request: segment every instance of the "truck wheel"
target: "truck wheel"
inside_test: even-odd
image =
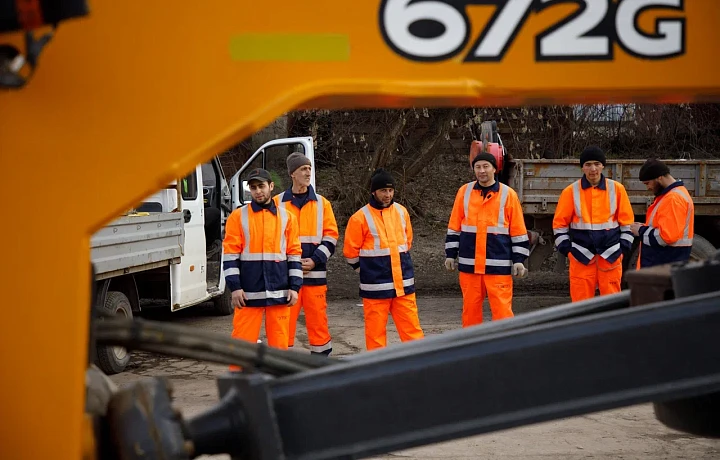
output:
[[[112,346],[97,346],[97,363],[104,373],[111,375],[119,373],[123,371],[129,362],[130,358],[130,354],[124,347]],[[133,316],[130,302],[124,293],[112,291],[107,293],[106,301],[102,307],[104,314],[112,316],[121,316],[132,320]]]
[[[214,310],[218,315],[223,316],[231,315],[234,311],[234,307],[232,305],[232,298],[230,289],[226,287],[222,295],[214,298],[213,303]]]
[[[717,250],[708,240],[701,236],[696,234],[693,238],[693,243],[691,251],[690,260],[703,260],[711,258],[716,254]]]

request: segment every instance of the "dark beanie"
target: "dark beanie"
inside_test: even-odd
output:
[[[379,167],[373,174],[371,178],[371,192],[384,188],[395,188],[394,181],[392,175],[387,171]]]
[[[661,161],[656,159],[648,159],[643,165],[640,169],[639,174],[639,180],[643,182],[659,178],[659,177],[664,176],[670,173],[670,171],[667,165]]]
[[[492,154],[485,152],[481,152],[483,153],[479,153],[472,161],[472,165],[474,168],[474,164],[478,161],[485,161],[489,162],[497,171],[497,164],[496,159]]]
[[[295,152],[288,156],[286,161],[288,172],[290,175],[296,170],[302,166],[307,165],[312,166],[310,159],[302,153]]]
[[[589,146],[582,151],[580,158],[580,162],[581,168],[587,161],[599,161],[604,167],[606,164],[606,158],[604,152],[599,147],[595,146]]]

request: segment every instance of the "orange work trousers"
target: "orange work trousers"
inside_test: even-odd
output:
[[[263,315],[265,315],[265,326],[268,345],[275,348],[282,349],[288,349],[290,307],[286,306],[271,306],[269,307],[249,307],[235,308],[233,319],[233,327],[231,335],[233,338],[248,341],[253,343],[257,343],[262,325]],[[237,366],[230,366],[230,371],[237,371],[241,369]]]
[[[425,336],[420,325],[415,293],[404,296],[386,299],[363,299],[363,305],[365,324],[366,347],[368,351],[380,348],[387,347],[387,328],[388,314],[392,315],[393,320],[398,330],[399,335],[402,342],[421,339]]]
[[[612,265],[603,258],[597,255],[593,258],[589,264],[585,265],[574,258],[571,253],[568,256],[570,262],[569,269],[570,293],[572,302],[579,301],[595,297],[596,289],[599,289],[601,295],[616,293],[621,291],[622,265],[623,256],[621,255]]]
[[[306,325],[311,353],[315,353],[329,355],[332,350],[331,336],[329,330],[327,312],[327,303],[326,299],[327,285],[312,286],[308,285],[300,289],[298,302],[290,308],[289,337],[289,347],[294,346],[295,337],[297,328],[297,321],[300,313],[304,308]]]
[[[483,303],[486,296],[488,297],[493,321],[513,317],[512,305],[513,287],[512,275],[497,275],[475,274],[459,272],[459,280],[463,296],[463,303],[462,324],[464,328],[483,323]]]

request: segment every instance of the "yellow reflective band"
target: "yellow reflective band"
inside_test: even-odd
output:
[[[350,60],[350,43],[349,36],[344,34],[244,34],[231,37],[230,44],[230,53],[233,61],[312,61],[319,62],[346,61]]]

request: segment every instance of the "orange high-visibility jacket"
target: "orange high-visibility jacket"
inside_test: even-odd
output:
[[[553,230],[558,251],[566,255],[570,253],[580,262],[587,266],[596,254],[613,264],[622,254],[630,249],[634,240],[630,226],[634,220],[634,214],[626,191],[623,185],[602,175],[598,186],[593,187],[584,175],[581,179],[566,187],[560,195],[553,221]]]
[[[299,292],[303,281],[301,262],[301,249],[297,219],[283,208],[278,208],[272,200],[269,208],[265,209],[253,202],[232,212],[226,223],[226,233],[223,243],[223,266],[226,283],[231,291],[243,289],[248,299],[246,305],[250,307],[260,307],[287,304],[288,288]]]
[[[306,199],[295,197],[290,189],[274,197],[276,205],[283,207],[298,218],[300,241],[302,248],[302,258],[311,258],[316,266],[309,272],[304,274],[303,285],[327,285],[327,270],[326,265],[329,258],[334,254],[339,234],[337,225],[333,210],[329,201],[315,192],[313,188],[309,185]]]
[[[414,293],[415,291],[413,266],[409,251],[412,245],[413,235],[409,214],[402,205],[395,203],[384,209],[372,197],[370,203],[359,210],[350,218],[346,228],[343,252],[346,259],[353,269],[360,268],[360,298],[379,299],[398,297]]]
[[[640,248],[639,267],[642,268],[674,262],[689,260],[694,234],[694,206],[692,198],[682,181],[678,180],[663,190],[662,194],[657,197],[647,211],[646,225],[640,227],[639,233],[642,243]]]
[[[457,193],[449,222],[445,245],[446,257],[458,260],[458,270],[467,273],[510,275],[513,263],[522,263],[529,255],[529,240],[521,205],[516,192],[509,187],[496,181],[484,194],[478,182],[474,181],[462,186]]]

